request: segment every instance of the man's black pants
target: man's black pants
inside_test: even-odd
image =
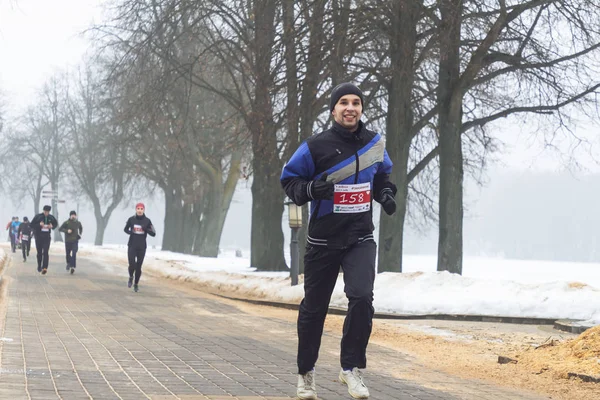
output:
[[[304,286],[305,296],[300,305],[297,325],[298,335],[298,374],[304,374],[313,369],[317,361],[324,324],[329,304],[341,266],[345,285],[344,291],[349,301],[347,314],[344,322],[340,361],[343,369],[366,368],[366,350],[372,329],[372,321],[374,313],[373,303],[373,288],[376,273],[375,269],[376,245],[372,240],[356,244],[349,249],[337,250],[319,246],[312,246],[307,249],[304,260]]]
[[[50,235],[46,234],[41,234],[35,237],[36,240],[37,258],[38,269],[47,269],[49,261],[49,253],[48,255],[51,240]]]
[[[21,245],[22,246],[21,249],[22,249],[23,259],[25,260],[29,254],[30,250],[31,244],[30,240],[22,240]]]
[[[134,284],[135,282],[136,286],[139,282],[142,272],[142,265],[146,252],[146,248],[140,248],[129,246],[128,249],[129,274],[130,278],[135,276]]]
[[[69,265],[73,268],[76,268],[76,254],[78,250],[78,241],[73,241],[75,242],[65,242],[66,258],[67,265]]]

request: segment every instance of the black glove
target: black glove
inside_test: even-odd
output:
[[[314,180],[308,183],[307,190],[311,199],[316,200],[329,200],[333,199],[334,193],[334,183],[330,181],[329,183],[327,180],[328,173],[324,173],[319,180]]]
[[[153,225],[148,225],[146,229],[145,230],[146,233],[153,237],[157,234],[156,233],[154,229]]]
[[[381,205],[386,213],[386,214],[391,215],[395,213],[396,209],[396,204],[393,192],[391,189],[387,188],[382,190],[380,197],[380,201]]]

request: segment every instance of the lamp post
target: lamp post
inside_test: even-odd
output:
[[[290,275],[291,277],[291,285],[293,286],[298,284],[299,267],[299,254],[298,235],[298,231],[302,226],[302,208],[291,201],[285,203],[288,207],[288,219],[291,230],[291,241],[290,245],[291,261]]]

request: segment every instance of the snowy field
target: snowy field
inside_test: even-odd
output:
[[[536,261],[509,260],[477,257],[465,257],[463,276],[436,271],[436,258],[432,256],[416,256],[406,255],[403,274],[381,273],[376,277],[374,306],[377,311],[404,314],[458,314],[515,317],[565,318],[585,320],[587,324],[600,324],[600,264]],[[205,258],[148,248],[143,269],[150,270],[155,274],[177,280],[191,281],[214,288],[267,300],[299,303],[303,295],[302,285],[290,286],[289,272],[255,272],[249,265],[248,252],[242,253],[244,257],[235,257],[235,250],[226,250],[217,258]],[[80,243],[80,255],[101,262],[115,274],[126,276],[127,248],[123,245],[94,246],[90,244]],[[347,300],[343,291],[343,280],[340,275],[331,300],[331,306],[345,308]],[[60,243],[54,243],[51,249],[54,254],[62,250]],[[0,249],[0,261],[9,249]]]
[[[375,298],[374,305],[377,311],[404,314],[456,314],[518,317],[565,318],[586,320],[586,323],[600,324],[600,264],[510,260],[476,257],[465,257],[463,276],[436,271],[436,258],[432,256],[409,256],[405,257],[404,274],[388,273],[378,274],[375,283]],[[156,274],[174,279],[196,282],[213,288],[269,300],[299,303],[303,295],[302,285],[291,287],[288,272],[255,272],[249,265],[248,252],[244,252],[242,257],[235,257],[235,250],[226,250],[217,258],[204,258],[148,248],[144,268]],[[110,245],[99,247],[83,243],[79,245],[81,254],[103,262],[106,267],[112,266],[115,273],[126,277],[126,245]],[[340,275],[330,305],[344,308],[347,302],[343,290],[343,281]],[[57,243],[52,245],[53,251],[60,251]]]

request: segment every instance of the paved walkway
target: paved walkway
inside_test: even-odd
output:
[[[295,398],[295,325],[290,322],[247,314],[230,303],[199,292],[177,289],[174,284],[160,285],[160,281],[142,277],[139,294],[127,289],[124,269],[106,268],[82,258],[74,276],[64,270],[63,258],[52,254],[49,272],[45,277],[37,273],[33,257],[25,264],[16,256],[4,274],[10,278],[5,321],[1,321],[0,399],[133,399],[283,400]],[[370,366],[365,377],[373,400],[409,400],[464,399],[491,400],[542,399],[536,396],[499,388],[481,382],[460,380],[432,370],[426,373],[398,352],[373,345],[368,348]],[[345,387],[337,381],[339,336],[325,334],[317,372],[318,392],[322,400],[350,399]],[[389,372],[392,368],[422,374],[419,380],[428,387],[391,377]]]

